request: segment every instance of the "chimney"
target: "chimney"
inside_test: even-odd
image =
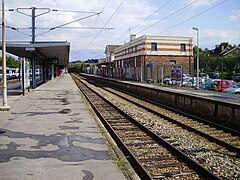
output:
[[[134,40],[135,38],[136,40],[136,34],[131,34],[130,37],[130,42]]]
[[[225,48],[224,45],[221,45],[221,52],[223,52]]]

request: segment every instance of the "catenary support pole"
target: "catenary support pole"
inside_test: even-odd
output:
[[[32,60],[31,58],[32,64],[32,88],[35,89],[36,87],[36,66],[35,53],[33,50],[32,55]],[[36,29],[35,23],[35,19],[36,17],[35,12],[36,8],[34,7],[32,7],[32,17],[31,15],[32,19],[32,39],[31,43],[34,44],[35,42],[35,27]]]
[[[10,109],[9,105],[8,107],[7,98],[7,86],[6,69],[6,50],[5,33],[5,24],[4,20],[5,22],[4,11],[4,0],[2,0],[2,79],[3,83],[2,88],[2,95],[3,99],[2,97],[3,106],[1,107],[0,108],[1,111],[9,111]]]

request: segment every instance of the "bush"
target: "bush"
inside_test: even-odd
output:
[[[81,73],[82,71],[82,67],[83,63],[79,63],[81,62],[77,63],[73,63],[69,65],[68,70],[69,73]]]

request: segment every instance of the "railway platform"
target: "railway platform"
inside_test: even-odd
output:
[[[28,93],[24,96],[17,94],[8,97],[8,103],[10,107],[10,111],[0,111],[0,179],[72,179],[70,180],[79,179],[89,180],[94,179],[117,179],[119,180],[126,179],[116,163],[112,160],[109,149],[106,142],[102,136],[101,131],[88,107],[84,102],[80,96],[80,92],[74,82],[68,74],[67,74],[46,83]]]

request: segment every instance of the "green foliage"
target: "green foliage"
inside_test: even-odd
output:
[[[219,45],[216,45],[215,49],[211,50],[210,50],[206,48],[203,51],[200,47],[199,52],[199,67],[202,72],[221,72],[222,70],[222,62],[223,64],[223,70],[224,72],[223,77],[229,79],[235,70],[236,73],[237,72],[239,71],[240,73],[240,69],[236,69],[240,63],[240,57],[225,57],[219,56],[223,46],[224,48],[229,47],[233,47],[227,42],[223,42]],[[194,56],[194,66],[196,69],[197,55],[197,48],[195,47],[193,48]]]
[[[68,72],[73,73],[81,73],[82,72],[83,62],[79,62],[75,63],[70,63],[68,68]]]
[[[223,72],[223,79],[231,79],[232,73],[230,72]]]
[[[6,66],[10,68],[19,68],[20,64],[21,63],[17,60],[16,60],[11,56],[6,56]],[[2,66],[2,56],[0,59],[0,66]]]

